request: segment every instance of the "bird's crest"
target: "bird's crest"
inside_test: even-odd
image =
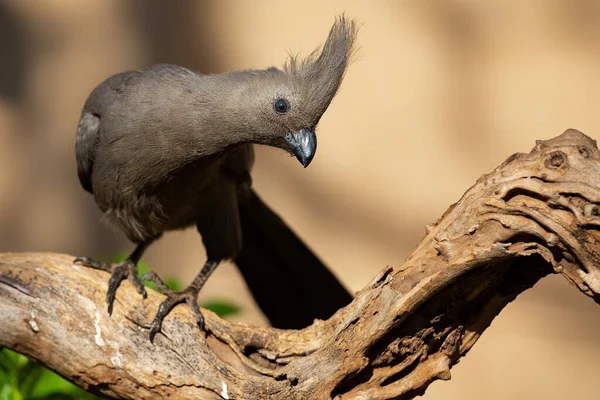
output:
[[[284,66],[284,72],[298,81],[301,90],[305,105],[310,107],[312,114],[319,118],[323,114],[338,91],[348,66],[351,62],[355,51],[355,42],[358,31],[358,27],[356,21],[347,18],[342,13],[336,20],[330,31],[327,39],[322,48],[318,48],[305,58],[301,59],[297,56],[291,56]]]

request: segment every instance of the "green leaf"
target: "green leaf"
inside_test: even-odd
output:
[[[17,380],[16,376],[18,369],[13,363],[6,352],[8,350],[2,350],[0,353],[0,387],[7,385],[16,384]]]
[[[0,352],[0,359],[4,360],[13,368],[20,368],[27,364],[30,361],[26,357],[8,349],[3,349]]]
[[[3,348],[0,352],[0,400],[36,400],[49,399],[58,400],[62,399],[67,400],[92,400],[100,398],[86,392],[53,372],[19,354]]]
[[[175,291],[180,291],[183,289],[177,278],[171,277],[167,277],[164,281],[166,285],[170,288]]]
[[[4,385],[9,385],[15,388],[18,387],[19,380],[18,376],[21,369],[29,362],[27,358],[19,354],[7,349],[2,349],[0,352],[0,388]]]
[[[61,377],[57,374],[45,368],[36,382],[36,384],[30,394],[32,398],[42,398],[59,393],[70,393],[76,386]]]
[[[0,391],[6,386],[10,386],[12,387],[13,385],[11,381],[11,377],[4,373],[4,371],[0,371]]]
[[[0,386],[0,400],[23,400],[23,397],[18,390],[18,389],[13,386],[9,385],[2,385],[4,386]]]
[[[61,377],[57,374],[45,368],[37,381],[34,389],[28,399],[33,400],[44,400],[49,399],[58,400],[62,399],[67,400],[86,400],[99,399],[99,398],[87,392]]]
[[[21,368],[18,374],[18,386],[20,391],[24,398],[30,398],[30,395],[38,380],[42,374],[46,369],[42,366],[34,362],[28,361],[26,365]]]
[[[202,307],[208,309],[214,312],[221,317],[231,316],[239,313],[241,309],[236,305],[232,303],[226,301],[218,300],[210,300],[199,305]]]

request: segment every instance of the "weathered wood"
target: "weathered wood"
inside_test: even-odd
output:
[[[422,393],[434,379],[450,379],[450,368],[471,348],[495,316],[518,295],[549,273],[561,273],[577,288],[598,302],[600,293],[600,152],[592,138],[570,129],[555,139],[539,142],[529,154],[514,154],[490,174],[484,175],[433,225],[428,227],[426,236],[399,269],[386,268],[359,293],[353,302],[326,321],[318,321],[302,331],[286,331],[225,322],[206,310],[208,337],[200,333],[188,308],[179,306],[167,318],[153,345],[148,341],[148,327],[163,296],[152,291],[144,302],[127,281],[119,289],[112,318],[107,315],[105,304],[107,274],[72,265],[73,256],[53,254],[0,254],[0,344],[36,359],[82,387],[117,398],[138,399],[176,398],[181,399],[408,399]]]

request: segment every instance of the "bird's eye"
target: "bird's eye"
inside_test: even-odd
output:
[[[274,108],[277,113],[282,114],[286,113],[289,109],[289,105],[287,101],[284,99],[280,99],[277,99],[274,104]]]

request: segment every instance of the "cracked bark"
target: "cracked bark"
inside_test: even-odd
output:
[[[355,300],[326,321],[318,321],[302,331],[287,331],[228,322],[205,310],[208,332],[207,336],[198,331],[193,317],[186,307],[177,307],[165,322],[153,346],[148,340],[148,328],[163,295],[151,292],[145,302],[127,281],[119,290],[112,318],[105,310],[106,274],[72,265],[73,255],[1,253],[0,259],[0,347],[8,347],[37,360],[86,389],[117,398],[136,399],[158,399],[170,397],[182,399],[409,399],[421,394],[433,380],[450,378],[450,368],[472,347],[497,314],[520,293],[534,285],[541,278],[554,272],[562,275],[580,291],[600,302],[600,152],[592,139],[573,129],[553,139],[539,142],[529,154],[516,153],[489,174],[482,176],[434,225],[428,226],[426,236],[400,268],[387,267],[356,295]]]

